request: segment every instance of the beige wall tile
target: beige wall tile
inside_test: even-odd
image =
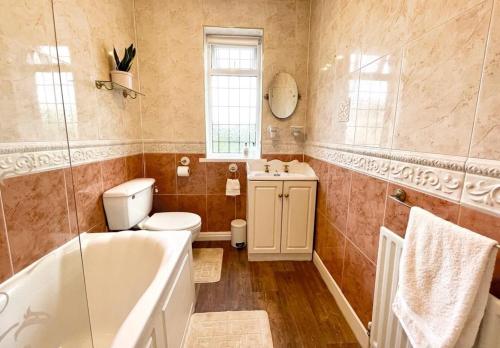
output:
[[[360,71],[358,70],[342,77],[336,80],[333,85],[333,92],[331,109],[326,109],[327,114],[324,119],[329,120],[331,117],[331,122],[325,126],[323,132],[326,134],[327,142],[338,144],[354,144],[355,129],[357,114],[357,109],[359,90],[359,81]]]
[[[55,37],[50,0],[32,1],[23,2],[12,0],[2,1],[2,12],[0,16],[0,44],[2,51],[0,58],[0,89],[2,93],[0,100],[0,142],[45,141],[65,140],[64,120],[61,103],[56,103],[55,95],[58,87],[57,66],[57,60],[55,46]]]
[[[500,160],[500,4],[497,0],[495,3],[488,41],[485,61],[476,117],[469,156],[477,158],[483,158],[496,160]]]
[[[105,80],[109,79],[109,71],[114,68],[110,54],[114,45],[121,56],[125,47],[135,42],[133,0],[126,0],[94,1],[54,0],[54,13],[59,47],[70,56],[65,61],[64,54],[61,64],[61,73],[68,78],[68,85],[64,92],[65,109],[68,122],[68,135],[70,140],[105,140],[116,139],[120,140],[137,139],[141,138],[139,100],[124,99],[119,91],[97,90],[94,85],[94,80],[99,79]],[[136,65],[136,60],[131,71],[135,76],[135,87],[139,89]]]
[[[361,67],[362,44],[362,36],[366,23],[367,11],[368,9],[365,2],[360,0],[354,1],[341,0],[337,6],[336,13],[338,17],[332,19],[338,23],[336,25],[338,29],[335,34],[336,50],[334,64],[335,74],[337,78],[343,77],[357,70]]]
[[[488,1],[479,5],[423,36],[405,49],[403,64],[394,142],[394,149],[467,156],[473,122],[484,54],[484,49],[492,3]]]
[[[309,45],[308,78],[308,90],[310,94],[315,93],[318,88],[320,61],[320,47],[322,42],[321,37],[321,29],[323,5],[323,0],[311,0],[310,19],[310,36]]]
[[[366,19],[363,26],[361,35],[362,57],[361,65],[364,66],[383,56],[395,51],[403,45],[407,41],[409,33],[408,28],[409,7],[411,2],[404,0],[372,0],[364,2],[366,7]]]
[[[411,38],[415,38],[441,25],[451,19],[462,14],[476,5],[484,1],[485,0],[413,0],[408,2],[409,4],[409,29]]]
[[[383,57],[362,68],[360,72],[359,92],[356,110],[355,137],[354,144],[357,145],[385,148],[390,148],[392,141],[394,121],[395,116],[401,64],[401,56],[400,51]]]
[[[289,129],[289,125],[305,125],[305,118],[307,102],[307,75],[309,15],[309,0],[260,0],[256,1],[190,0],[175,0],[167,3],[157,0],[138,0],[136,4],[136,10],[138,43],[141,54],[141,62],[140,71],[143,90],[148,96],[142,100],[143,133],[144,139],[158,139],[169,141],[199,142],[205,140],[205,113],[203,43],[203,26],[264,28],[263,53],[263,93],[265,94],[273,77],[277,72],[284,71],[294,75],[302,98],[293,117],[281,122],[272,115],[265,100],[263,100],[262,123],[262,140],[268,140],[267,127],[271,125],[280,127],[280,141],[289,142],[294,141]]]

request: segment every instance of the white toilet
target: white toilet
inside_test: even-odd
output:
[[[166,212],[153,214],[150,218],[148,214],[152,211],[153,187],[155,180],[151,178],[141,178],[128,181],[110,189],[103,194],[103,198],[104,206],[109,227],[112,231],[126,230],[136,227],[143,230],[160,231],[165,231],[186,230],[191,232],[192,242],[197,238],[201,228],[201,217],[196,214],[184,212]]]

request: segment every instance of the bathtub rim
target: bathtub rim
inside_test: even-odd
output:
[[[50,258],[55,256],[55,254],[61,254],[61,257],[76,251],[80,254],[80,262],[82,255],[81,241],[79,235],[76,235],[70,239],[63,244],[53,249],[46,254],[41,257],[33,262],[29,265],[17,272],[0,284],[0,288],[9,287],[10,283],[14,283],[22,281],[25,278],[39,266],[43,263],[47,262]],[[84,274],[82,265],[81,269],[82,271],[82,278]],[[85,301],[87,301],[86,296],[85,297]],[[82,236],[85,233],[81,233]],[[13,285],[12,288],[16,288]]]

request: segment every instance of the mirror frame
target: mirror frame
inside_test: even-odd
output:
[[[294,78],[291,74],[284,72],[278,72],[273,78],[270,84],[266,98],[268,100],[268,104],[272,114],[279,119],[286,119],[292,116],[297,108],[298,102],[300,95],[298,91],[298,87],[296,82]],[[286,104],[284,108],[287,110],[284,112],[279,112],[275,106],[273,109],[273,100],[274,90],[278,88],[285,90],[284,93],[289,93],[289,100],[286,100],[287,106]],[[278,85],[280,84],[285,84],[282,86]]]

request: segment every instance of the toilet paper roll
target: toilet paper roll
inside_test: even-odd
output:
[[[177,175],[180,177],[186,177],[190,175],[190,168],[187,166],[178,166],[177,169]]]

